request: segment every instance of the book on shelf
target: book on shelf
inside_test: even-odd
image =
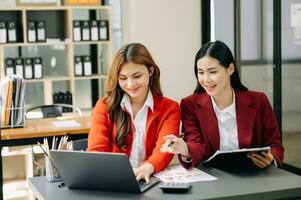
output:
[[[246,148],[235,150],[225,151],[219,150],[214,153],[210,158],[204,161],[205,164],[213,167],[225,169],[250,168],[256,168],[251,159],[247,157],[248,154],[257,153],[259,154],[263,152],[267,152],[271,149],[268,145],[267,147],[250,148]]]

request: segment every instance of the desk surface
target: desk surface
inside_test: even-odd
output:
[[[224,172],[213,168],[199,168],[218,178],[218,180],[193,183],[191,188],[188,193],[182,194],[166,194],[161,191],[157,185],[144,193],[140,195],[98,191],[76,190],[71,190],[66,187],[60,188],[58,187],[59,183],[51,183],[47,181],[45,177],[36,177],[28,179],[29,185],[35,196],[40,200],[52,199],[61,200],[78,200],[87,199],[91,200],[108,199],[138,199],[143,200],[164,199],[168,200],[181,199],[223,199],[234,200],[259,199],[263,200],[268,199],[284,199],[301,197],[301,177],[293,174],[289,172],[271,167],[265,170],[252,173],[237,174]]]
[[[79,117],[79,116],[75,117],[70,116],[66,117],[52,118],[42,119],[26,120],[25,128],[3,129],[1,131],[1,140],[6,140],[23,139],[41,137],[56,136],[68,134],[77,134],[88,133],[91,125],[91,116],[83,116]],[[51,123],[54,121],[62,121],[64,120],[73,120],[79,123],[80,125],[81,126],[72,127],[68,127],[60,128],[56,127]]]

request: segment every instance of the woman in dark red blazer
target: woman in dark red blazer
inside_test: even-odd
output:
[[[232,150],[244,148],[271,146],[271,151],[258,154],[254,153],[248,156],[257,167],[264,168],[272,164],[277,166],[281,166],[283,159],[284,150],[280,138],[280,133],[274,113],[266,95],[260,92],[250,91],[240,82],[238,71],[232,54],[229,48],[221,41],[216,41],[205,44],[196,54],[194,72],[198,81],[197,86],[193,94],[181,100],[181,107],[182,131],[184,134],[184,140],[171,135],[165,137],[165,142],[160,151],[165,151],[176,154],[179,154],[179,158],[184,167],[190,168],[196,165],[201,161],[207,159],[211,156],[218,150]]]

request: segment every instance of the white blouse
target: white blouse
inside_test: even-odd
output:
[[[239,149],[238,135],[237,131],[237,127],[235,101],[235,94],[233,90],[233,101],[231,105],[223,109],[223,110],[219,109],[212,96],[211,99],[215,113],[217,117],[218,123],[219,132],[220,140],[220,150],[235,150]]]
[[[125,93],[121,101],[120,105],[122,109],[126,109],[130,114],[132,120],[134,124],[135,132],[134,130],[133,141],[129,160],[130,160],[132,167],[139,167],[145,160],[145,155],[146,125],[147,121],[148,109],[150,108],[153,113],[153,96],[150,90],[147,97],[147,98],[144,104],[140,110],[137,113],[134,119],[133,118],[133,113],[131,104],[129,96]]]

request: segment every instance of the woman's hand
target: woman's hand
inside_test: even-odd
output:
[[[166,152],[174,154],[180,154],[185,157],[190,158],[190,154],[187,145],[183,139],[171,134],[164,137],[162,138],[166,141],[165,142],[161,147],[161,152]]]
[[[137,168],[133,168],[133,170],[137,180],[138,181],[142,179],[144,179],[147,184],[149,183],[149,179],[151,174],[154,172],[154,168],[153,165],[147,162],[146,162]]]
[[[273,162],[274,158],[274,156],[269,152],[263,152],[259,154],[255,153],[249,154],[248,157],[252,160],[255,165],[261,168],[265,168],[269,166]]]

